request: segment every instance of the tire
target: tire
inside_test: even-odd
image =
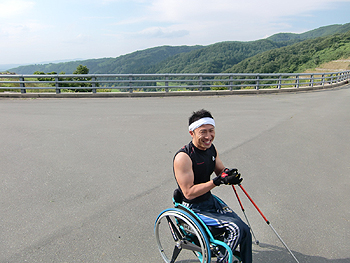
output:
[[[210,244],[205,232],[198,222],[189,214],[177,208],[170,208],[159,214],[154,227],[155,236],[160,253],[165,262],[172,263],[179,261],[184,262],[194,262],[199,260],[202,263],[209,263],[211,259]]]

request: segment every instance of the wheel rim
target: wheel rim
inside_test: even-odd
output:
[[[195,262],[199,260],[200,262],[205,263],[210,262],[210,251],[208,239],[203,234],[204,232],[202,228],[196,224],[192,217],[183,213],[174,208],[162,212],[158,217],[155,224],[155,233],[159,251],[165,262],[170,263],[176,262],[176,260],[180,260],[183,262]]]

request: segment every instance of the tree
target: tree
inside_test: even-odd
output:
[[[87,67],[80,64],[73,73],[78,75],[87,74],[89,73],[89,69]],[[92,85],[91,83],[87,83],[83,82],[84,83],[72,83],[72,86],[70,87],[91,87]],[[91,79],[91,77],[87,78],[81,77],[74,77],[73,80],[76,81],[90,81]],[[93,90],[89,89],[71,89],[75,92],[90,92]]]
[[[73,73],[74,74],[88,74],[89,72],[89,68],[88,70],[87,66],[84,66],[80,64]]]
[[[85,77],[87,78],[81,77],[74,77],[72,78],[60,78],[60,80],[67,81],[76,81],[76,83],[62,83],[61,82],[60,87],[92,87],[92,83],[82,82],[78,82],[81,81],[89,81],[93,78],[89,77]],[[87,74],[89,73],[89,68],[88,70],[87,66],[79,65],[73,73],[74,74],[78,75]],[[57,73],[55,72],[45,73],[41,71],[35,71],[34,74],[37,75],[56,75]],[[75,92],[90,92],[93,90],[91,89],[69,89]],[[38,80],[41,81],[53,81],[54,79],[55,78],[51,78],[39,77]],[[66,73],[61,71],[60,75],[64,75]],[[53,84],[47,84],[53,86],[55,85]]]
[[[45,73],[41,71],[40,71],[36,71],[35,70],[34,75],[55,75],[58,73],[54,72]],[[42,77],[38,77],[38,80],[41,81],[54,81],[54,78],[48,78]],[[46,84],[50,87],[50,86],[52,87],[56,85],[52,83],[51,83]]]

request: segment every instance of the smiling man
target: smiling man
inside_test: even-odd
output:
[[[194,211],[209,226],[218,229],[225,230],[225,241],[234,252],[239,244],[240,250],[240,256],[243,263],[248,263],[252,262],[252,241],[249,227],[232,210],[222,203],[211,194],[212,189],[222,184],[231,185],[241,183],[242,179],[236,169],[226,169],[219,157],[216,149],[213,143],[215,136],[215,122],[213,117],[209,111],[203,109],[193,113],[189,119],[189,132],[192,138],[192,141],[179,150],[175,155],[173,165],[174,173],[183,201],[182,203]],[[219,253],[217,263],[227,262],[228,254],[225,250]],[[211,174],[215,172],[216,176],[211,180]]]

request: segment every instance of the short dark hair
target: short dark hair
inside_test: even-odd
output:
[[[189,125],[190,125],[194,122],[200,119],[205,117],[209,117],[213,119],[214,119],[210,112],[204,109],[201,109],[201,110],[193,112],[191,116],[189,118]]]

